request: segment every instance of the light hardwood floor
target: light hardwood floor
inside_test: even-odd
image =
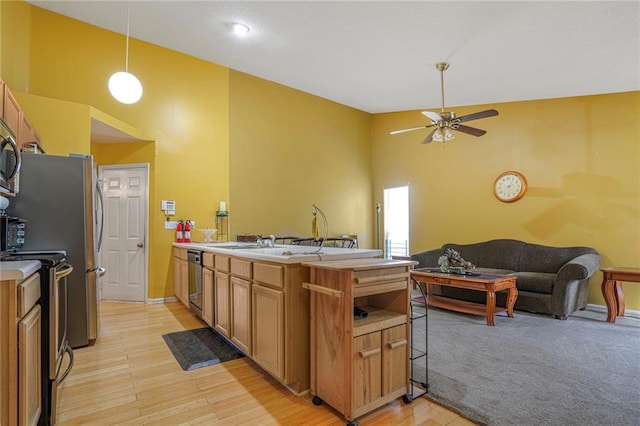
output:
[[[212,425],[345,425],[344,418],[326,405],[316,406],[311,403],[309,394],[297,397],[246,358],[231,361],[186,372],[180,368],[161,336],[171,332],[203,327],[191,312],[178,302],[148,305],[136,303],[102,302],[100,336],[95,346],[75,349],[75,365],[61,387],[57,418],[60,425],[91,424],[113,425],[117,424],[138,425],[154,424],[161,425],[187,424]],[[454,413],[422,396],[409,405],[397,400],[359,419],[359,425],[435,425],[468,426],[474,424]]]

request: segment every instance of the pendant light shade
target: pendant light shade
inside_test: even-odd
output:
[[[114,98],[120,102],[126,104],[133,104],[140,100],[143,92],[143,89],[141,84],[137,77],[128,72],[122,71],[113,74],[110,78],[108,84],[109,91]]]
[[[129,31],[129,15],[130,17],[129,3],[127,3],[127,30],[126,39],[125,62],[125,71],[116,72],[109,78],[108,87],[111,94],[117,101],[126,104],[132,104],[138,102],[141,98],[143,91],[142,85],[136,76],[128,72]]]

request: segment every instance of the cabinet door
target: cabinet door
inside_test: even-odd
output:
[[[208,325],[213,327],[214,323],[213,317],[214,301],[214,272],[207,268],[203,268],[203,276],[202,303],[202,311],[203,319]]]
[[[180,258],[174,255],[173,260],[173,273],[174,293],[178,300],[182,301],[181,296],[182,298],[182,291],[181,286],[182,282],[181,267]]]
[[[35,142],[35,133],[36,135],[35,129],[23,111],[20,122],[20,128],[18,134],[18,144],[21,148],[25,144],[31,142]]]
[[[252,358],[263,368],[279,379],[284,380],[284,297],[283,292],[254,284],[252,288],[252,332]]]
[[[4,97],[4,110],[3,115],[5,123],[6,123],[16,136],[16,138],[19,138],[20,125],[22,118],[22,112],[16,100],[11,92],[7,86],[5,86]]]
[[[41,398],[41,312],[40,305],[35,305],[27,315],[18,323],[18,397],[19,405],[18,409],[19,425],[37,425],[42,411]]]
[[[188,261],[181,258],[180,261],[180,298],[185,306],[189,309],[189,281],[188,283],[189,278]]]
[[[387,395],[399,390],[403,390],[408,393],[408,352],[407,325],[400,325],[382,331],[382,388],[383,396]]]
[[[382,394],[381,371],[381,332],[374,332],[353,338],[353,363],[352,367],[353,381],[353,402],[352,406],[353,412],[366,405],[380,398]]]
[[[231,339],[245,354],[251,354],[251,284],[249,281],[235,277],[231,277],[231,317],[232,321],[231,332]]]
[[[214,328],[227,337],[230,337],[230,279],[228,274],[219,272],[215,272],[214,293]]]

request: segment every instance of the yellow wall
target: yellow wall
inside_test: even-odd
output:
[[[456,108],[450,108],[460,115],[492,107],[498,109],[500,116],[467,123],[489,131],[480,138],[457,133],[455,139],[443,145],[439,143],[421,144],[428,130],[390,136],[389,131],[419,125],[425,120],[418,111],[375,115],[373,119],[373,168],[375,201],[382,202],[382,188],[409,184],[410,190],[410,248],[412,253],[438,247],[447,242],[468,243],[498,238],[512,238],[552,246],[590,245],[601,253],[603,266],[640,266],[640,92],[626,93]],[[526,176],[530,187],[524,198],[514,203],[503,203],[494,198],[491,188],[496,176],[504,170],[518,170]],[[640,286],[629,285],[624,288],[628,308],[640,310]],[[590,282],[590,303],[604,304],[600,291],[602,274],[597,272]]]
[[[42,142],[42,146],[47,154],[60,155],[66,155],[70,153],[91,154],[90,141],[91,131],[90,106],[82,104],[12,91],[21,108],[26,111],[30,121],[37,130]]]
[[[32,7],[25,2],[21,1],[10,1],[2,0],[0,5],[0,50],[2,59],[0,61],[0,74],[2,78],[9,86],[12,90],[25,92],[29,90],[28,81],[30,68],[29,57],[30,32],[31,24],[30,20]]]
[[[417,111],[371,115],[210,63],[132,39],[130,46],[130,70],[140,78],[146,92],[140,103],[127,106],[112,100],[105,86],[110,74],[122,68],[124,37],[21,3],[10,5],[2,1],[2,76],[12,89],[76,104],[90,105],[137,128],[151,143],[104,146],[78,141],[96,155],[99,162],[150,162],[152,171],[149,298],[171,297],[170,250],[174,232],[163,230],[164,216],[159,210],[162,198],[177,201],[177,218],[197,220],[197,228],[212,227],[219,200],[227,200],[233,233],[309,234],[312,202],[327,213],[331,234],[358,233],[365,246],[373,245],[374,204],[382,201],[382,189],[409,183],[411,190],[411,252],[436,247],[447,241],[470,242],[496,238],[515,238],[548,245],[586,245],[596,247],[603,255],[603,266],[640,266],[640,127],[640,96],[639,92],[458,108],[453,109],[460,115],[489,107],[497,108],[501,115],[473,123],[489,132],[480,139],[460,134],[444,147],[439,144],[422,145],[420,131],[390,137],[389,130],[418,125],[425,120]],[[498,202],[491,193],[492,182],[501,171],[516,169],[526,174],[531,188],[523,199],[511,205]],[[627,308],[640,310],[640,286],[626,285]],[[592,280],[590,302],[602,304],[599,272]],[[20,34],[18,60],[13,59],[14,34]],[[9,32],[5,22],[23,25],[18,33]]]
[[[134,105],[123,105],[112,99],[107,90],[108,76],[124,67],[124,37],[35,7],[30,7],[29,94],[92,106],[139,129],[146,139],[156,142],[139,147],[133,143],[110,148],[92,145],[89,140],[80,143],[96,154],[97,161],[148,162],[152,164],[150,207],[150,245],[149,298],[169,297],[173,295],[170,257],[174,231],[164,230],[165,217],[160,210],[160,200],[173,199],[177,204],[177,218],[195,220],[198,226],[211,220],[211,199],[228,199],[228,69],[179,53],[131,39],[129,70],[137,75],[144,87],[145,92],[141,101]],[[45,149],[55,152],[55,148],[42,135]],[[24,108],[28,116],[39,114]],[[7,57],[3,51],[3,62],[6,66]],[[8,35],[3,31],[3,42]],[[115,149],[124,153],[113,154]],[[59,110],[62,119],[65,111]],[[4,19],[8,9],[3,9]]]
[[[316,204],[327,216],[329,235],[358,234],[360,247],[371,247],[372,216],[370,123],[371,115],[321,98],[238,72],[230,73],[230,220],[232,235],[247,233],[304,236],[311,236],[312,204]]]

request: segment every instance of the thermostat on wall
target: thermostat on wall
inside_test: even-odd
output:
[[[175,214],[175,201],[171,200],[162,200],[161,208],[165,213],[167,215],[171,215]]]

